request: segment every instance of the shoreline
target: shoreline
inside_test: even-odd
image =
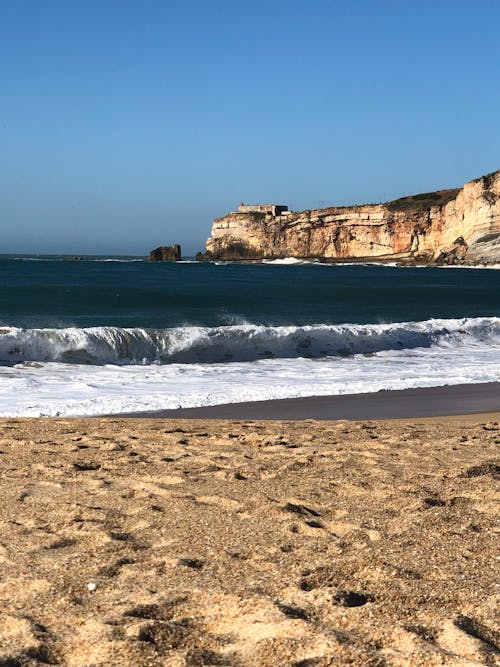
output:
[[[211,420],[242,419],[282,421],[314,419],[330,421],[337,420],[347,420],[351,421],[371,419],[377,420],[456,416],[460,416],[500,412],[500,382],[453,385],[382,391],[369,393],[303,397],[225,404],[188,408],[182,408],[107,415],[113,417],[138,418],[201,419]]]
[[[300,256],[289,255],[280,257],[271,257],[234,259],[225,259],[221,257],[215,257],[208,259],[187,258],[182,260],[178,260],[177,263],[215,264],[266,265],[282,265],[286,266],[303,265],[315,265],[347,266],[354,265],[383,266],[393,268],[459,268],[482,269],[497,269],[500,265],[498,261],[457,262],[441,263],[430,261],[422,261],[418,262],[413,259],[397,256],[339,257],[307,256]],[[295,260],[290,262],[286,260]]]

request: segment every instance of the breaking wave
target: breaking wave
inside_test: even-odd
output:
[[[166,329],[156,329],[105,327],[50,329],[28,329],[5,327],[0,329],[0,363],[13,364],[27,361],[101,365],[112,364],[225,363],[277,358],[306,358],[343,357],[360,354],[371,354],[392,350],[409,350],[436,346],[447,347],[489,347],[500,346],[500,318],[432,319],[426,321],[371,325],[342,324],[338,325],[287,326],[274,327],[249,324],[215,327],[182,327]]]
[[[271,260],[266,260],[266,259],[262,261],[263,264],[272,265],[304,265],[319,264],[319,260],[306,260],[298,258],[292,257],[288,257],[284,258]]]

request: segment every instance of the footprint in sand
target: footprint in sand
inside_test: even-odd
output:
[[[195,498],[196,502],[203,504],[217,506],[225,509],[232,510],[238,510],[242,508],[242,504],[235,500],[226,497],[216,496],[199,496]]]
[[[172,490],[167,487],[179,484],[185,481],[182,477],[174,476],[164,476],[157,483],[140,480],[136,480],[127,482],[126,488],[132,489],[137,492],[139,497],[152,496],[162,496],[167,497],[172,495]]]
[[[44,640],[48,637],[42,627],[27,618],[20,616],[9,615],[3,614],[0,618],[0,664],[5,665],[17,665],[28,664],[24,657],[30,656],[29,664],[40,664],[49,662],[45,659],[48,653]]]
[[[492,659],[500,654],[500,650],[498,633],[470,618],[465,616],[460,616],[453,621],[449,620],[444,623],[440,633],[438,634],[436,643],[446,651],[459,656],[481,664],[495,664],[494,661],[485,663],[483,659],[487,656]]]

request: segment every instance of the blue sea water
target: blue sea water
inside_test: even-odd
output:
[[[275,264],[152,263],[139,258],[95,258],[85,261],[69,261],[62,258],[0,256],[0,320],[3,326],[38,327],[86,327],[105,326],[163,328],[190,325],[216,327],[244,321],[268,326],[287,325],[399,322],[442,318],[500,316],[500,271],[478,269],[404,268],[369,265]]]
[[[244,264],[218,263],[152,263],[136,257],[92,257],[77,261],[57,256],[0,256],[0,415],[91,414],[309,395],[497,380],[500,357],[500,271],[488,269],[335,265],[292,262]]]

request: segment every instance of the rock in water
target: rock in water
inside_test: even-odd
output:
[[[181,260],[181,247],[178,243],[173,245],[165,246],[161,246],[151,251],[149,255],[149,260],[157,262],[160,261],[177,261]]]

